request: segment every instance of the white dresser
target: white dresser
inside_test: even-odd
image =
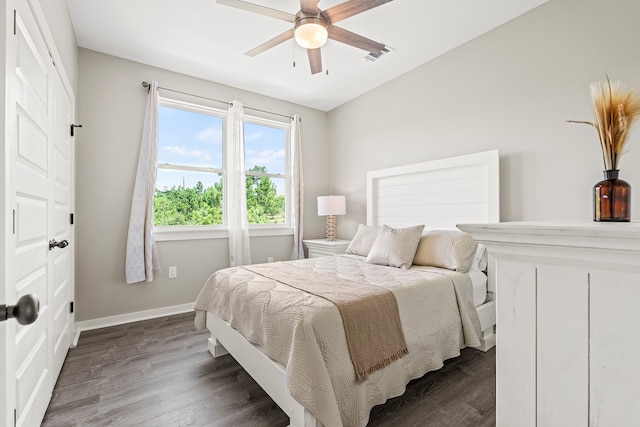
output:
[[[469,232],[480,242],[487,246],[496,274],[497,326],[497,427],[531,427],[536,426],[573,427],[615,427],[640,426],[640,223],[517,223],[459,225],[460,229]]]
[[[313,239],[309,240],[302,240],[308,249],[308,258],[324,256],[331,256],[344,253],[350,242],[350,240],[340,240]]]

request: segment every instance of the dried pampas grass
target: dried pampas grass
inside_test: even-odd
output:
[[[569,120],[568,122],[592,125],[597,131],[603,154],[605,170],[616,170],[631,128],[634,123],[640,116],[640,99],[633,90],[624,91],[620,87],[620,82],[611,82],[607,76],[606,82],[595,82],[591,84],[591,96],[595,112],[595,118],[594,122]]]

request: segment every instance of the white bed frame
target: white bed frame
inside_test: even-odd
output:
[[[499,153],[494,150],[451,158],[374,171],[367,173],[367,223],[371,225],[385,224],[397,227],[425,224],[427,228],[455,228],[456,224],[465,223],[499,222]],[[208,345],[210,353],[215,357],[230,353],[290,418],[290,427],[321,427],[321,423],[307,410],[290,396],[286,383],[285,367],[269,358],[260,346],[253,345],[225,322],[211,313],[207,313],[206,324],[211,333]],[[492,296],[496,289],[489,262],[488,302],[478,307],[482,333],[480,350],[486,351],[495,345],[495,302]]]

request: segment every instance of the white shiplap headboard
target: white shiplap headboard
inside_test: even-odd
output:
[[[497,149],[478,153],[367,172],[367,225],[380,225],[384,224],[394,227],[403,227],[424,224],[426,229],[437,228],[455,229],[456,224],[469,223],[499,222],[499,154]]]

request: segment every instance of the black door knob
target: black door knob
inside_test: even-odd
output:
[[[15,306],[10,306],[0,305],[0,322],[14,317],[21,325],[28,325],[35,322],[39,314],[39,301],[36,295],[28,294],[21,297]]]
[[[68,246],[69,244],[70,243],[66,240],[63,240],[59,242],[58,242],[54,239],[50,241],[49,242],[49,250],[53,250],[54,247],[58,247],[62,249]]]

